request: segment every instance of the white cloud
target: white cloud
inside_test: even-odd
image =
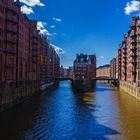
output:
[[[52,34],[51,35],[47,29],[42,29],[41,31],[40,29],[40,34],[46,36],[51,36]]]
[[[49,44],[55,49],[56,53],[60,54],[64,54],[65,52],[63,49],[53,44]]]
[[[51,28],[55,28],[54,24],[53,26],[52,24]]]
[[[44,6],[46,5],[39,0],[18,0],[21,2],[31,7],[33,7],[37,5],[40,6]]]
[[[21,12],[24,14],[29,14],[34,13],[34,12],[31,7],[29,7],[25,5],[23,6],[21,6]]]
[[[22,3],[26,5],[21,6],[21,11],[25,14],[30,14],[35,12],[33,10],[32,7],[37,6],[44,6],[46,5],[39,0],[18,0]],[[15,3],[17,0],[14,0]]]
[[[40,30],[45,28],[46,22],[44,22],[38,21],[37,24],[37,29]]]
[[[58,34],[54,32],[53,34],[52,32],[52,35],[56,35]]]
[[[63,19],[57,18],[54,17],[53,20],[56,21],[61,22],[62,20]]]
[[[37,30],[39,30],[41,35],[47,36],[51,36],[52,34],[51,35],[47,29],[45,29],[46,22],[44,22],[38,21],[37,24]]]
[[[104,59],[104,56],[100,56],[100,59]]]
[[[125,14],[128,15],[131,13],[139,10],[140,2],[135,0],[130,1],[132,2],[127,2],[125,9]]]

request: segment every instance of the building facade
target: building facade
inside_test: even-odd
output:
[[[110,77],[110,65],[108,64],[106,65],[100,66],[96,69],[97,77]]]
[[[74,78],[77,79],[90,79],[96,77],[96,56],[94,55],[81,54],[79,55],[77,54],[76,60],[74,62]]]
[[[61,67],[61,73],[60,77],[63,78],[73,78],[73,67],[70,66],[69,68],[64,68],[62,65]]]
[[[7,106],[11,103],[18,100],[22,99],[40,90],[40,86],[51,82],[55,82],[55,77],[59,77],[60,71],[59,64],[60,66],[60,60],[58,55],[55,51],[55,48],[51,47],[48,42],[47,38],[42,36],[37,29],[37,22],[33,20],[29,20],[25,15],[21,14],[19,1],[15,2],[12,0],[2,0],[0,3],[0,107]]]
[[[117,72],[116,75],[118,78],[119,79],[123,81],[128,81],[130,83],[136,83],[138,80],[137,75],[138,57],[138,31],[137,26],[139,19],[138,17],[134,17],[132,18],[132,22],[130,28],[130,29],[127,34],[125,34],[122,42],[118,50],[116,59],[117,63],[117,69],[116,67]]]
[[[133,17],[132,20],[130,28],[127,33],[128,34],[125,34],[122,42],[117,52],[116,59],[116,76],[120,81],[120,88],[123,89],[131,94],[136,97],[140,99],[140,94],[139,96],[140,90],[139,91],[140,85],[140,68],[139,70],[140,64],[140,43],[140,18],[138,17]]]
[[[110,77],[112,78],[116,78],[116,58],[113,58],[110,62]]]

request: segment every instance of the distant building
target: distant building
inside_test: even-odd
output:
[[[48,83],[55,80],[55,78],[61,77],[60,76],[60,59],[58,55],[55,50],[53,45],[49,45],[49,47],[47,49],[47,59],[48,57],[47,62],[47,79]]]
[[[73,76],[73,67],[65,68],[62,66],[61,67],[61,78],[72,78]]]
[[[110,77],[112,78],[116,78],[116,58],[113,58],[110,62]]]
[[[110,77],[110,65],[108,64],[106,65],[100,66],[98,67],[96,73],[97,71],[97,77]]]
[[[80,54],[79,56],[77,53],[76,60],[74,62],[74,78],[77,79],[89,79],[95,77],[96,77],[96,56],[94,55]]]
[[[91,63],[91,77],[96,77],[96,56],[94,55],[89,55],[89,56]]]
[[[116,77],[117,79],[121,79],[121,49],[118,49],[116,56]]]
[[[73,67],[71,66],[67,69],[67,73],[69,78],[73,78]]]

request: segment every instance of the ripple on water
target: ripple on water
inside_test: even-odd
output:
[[[1,127],[0,135],[4,135],[8,140],[12,140],[10,138],[14,136],[14,140],[110,140],[118,139],[127,140],[135,140],[140,139],[139,130],[140,132],[140,103],[137,102],[127,94],[123,94],[116,91],[114,92],[111,87],[104,83],[98,83],[97,88],[95,92],[88,92],[84,94],[77,94],[73,92],[70,88],[70,82],[62,82],[59,89],[52,93],[45,93],[47,94],[37,96],[37,99],[30,103],[25,102],[22,106],[24,113],[21,112],[21,108],[17,108],[11,113],[7,113],[5,118],[10,117],[8,121],[3,119],[3,122],[8,122],[9,126],[1,122]],[[19,116],[18,119],[14,116]],[[4,140],[5,139],[0,137],[0,139]],[[13,122],[9,120],[12,118]],[[16,120],[18,123],[16,125]]]

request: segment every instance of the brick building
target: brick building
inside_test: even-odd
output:
[[[100,66],[96,69],[96,73],[97,73],[96,77],[110,77],[110,65],[108,64],[106,65]]]
[[[110,77],[112,78],[116,78],[116,58],[113,58],[110,62]]]
[[[74,78],[77,79],[89,79],[95,77],[96,77],[96,56],[94,55],[81,54],[79,55],[77,54],[76,60],[74,62]]]
[[[54,82],[55,77],[59,77],[60,71],[59,65],[60,61],[58,54],[54,51],[56,50],[48,44],[48,40],[41,35],[37,29],[37,21],[29,20],[25,15],[21,13],[20,9],[20,5],[18,1],[14,3],[14,0],[1,0],[0,3],[0,106],[7,105],[11,102],[16,101],[33,93],[39,90],[41,85],[50,82]]]
[[[138,17],[134,17],[132,18],[132,22],[130,28],[130,29],[127,34],[125,34],[122,42],[118,50],[116,59],[117,63],[117,75],[120,80],[124,81],[128,81],[130,83],[134,83],[138,82],[138,64],[138,55],[139,37],[139,33],[137,32],[140,32],[138,29],[139,28],[138,23],[139,23],[139,19]]]
[[[61,75],[60,73],[61,78],[73,78],[73,67],[69,66],[69,68],[64,68],[62,65],[61,67]]]
[[[132,17],[132,20],[131,25],[128,31],[124,36],[123,40],[117,52],[116,59],[116,76],[120,81],[120,88],[121,88],[132,94],[138,98],[140,98],[139,92],[140,84],[140,19],[137,15],[136,17]]]

